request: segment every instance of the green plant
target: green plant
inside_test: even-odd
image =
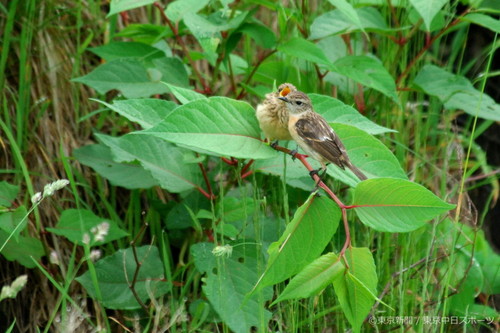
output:
[[[498,294],[499,272],[485,260],[499,261],[479,231],[461,224],[464,214],[465,179],[477,170],[491,171],[473,140],[500,117],[500,106],[484,92],[488,74],[469,81],[475,64],[489,74],[496,40],[485,48],[483,63],[462,64],[463,38],[471,24],[482,25],[498,33],[498,6],[488,1],[437,2],[417,1],[351,1],[338,0],[284,4],[264,1],[220,2],[177,0],[164,7],[158,1],[112,1],[108,18],[114,28],[119,17],[125,28],[111,31],[111,43],[88,49],[105,61],[88,74],[72,79],[95,89],[101,96],[95,100],[105,107],[90,115],[113,121],[112,130],[95,132],[97,143],[74,150],[73,156],[115,186],[132,190],[128,209],[109,203],[103,179],[97,178],[98,214],[77,199],[77,209],[64,209],[56,226],[45,229],[55,236],[64,236],[73,246],[70,268],[61,284],[32,258],[20,263],[39,269],[62,295],[61,300],[77,308],[67,291],[76,279],[98,306],[96,326],[114,330],[105,308],[124,314],[119,325],[140,327],[144,331],[212,331],[214,324],[235,332],[320,330],[324,327],[359,330],[370,327],[405,327],[408,322],[379,322],[379,312],[396,317],[429,315],[439,317],[475,315],[486,328],[499,316],[489,302],[477,305],[476,296]],[[349,172],[330,165],[326,178],[311,195],[315,183],[307,174],[318,165],[298,153],[293,161],[288,155],[294,143],[272,148],[263,141],[252,105],[275,85],[288,80],[310,95],[315,111],[325,116],[345,144],[352,161],[370,177],[361,183]],[[420,320],[415,326],[418,331],[450,330],[454,327],[443,321],[433,325]],[[126,12],[132,10],[145,10],[150,21],[144,24],[130,23]],[[452,123],[464,111],[466,122],[459,135],[452,134]],[[20,237],[16,230],[2,228],[8,238]],[[442,54],[441,44],[455,45],[450,54]],[[347,321],[329,316],[341,310]],[[498,189],[498,180],[492,176],[486,181]],[[478,328],[478,323],[462,323],[463,328]],[[416,283],[409,275],[418,274],[422,279]],[[108,255],[99,259],[98,246]],[[457,140],[465,154],[452,145]],[[488,120],[478,127],[478,118]],[[8,203],[18,194],[10,193]]]

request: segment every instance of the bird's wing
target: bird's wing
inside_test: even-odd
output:
[[[336,134],[326,121],[322,117],[315,113],[311,112],[297,121],[295,125],[298,134],[310,148],[322,156],[327,160],[337,165],[342,168],[349,163],[345,147],[344,146]]]

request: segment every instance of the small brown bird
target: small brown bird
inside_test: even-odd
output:
[[[260,126],[266,137],[270,143],[274,140],[293,140],[288,129],[288,123],[289,115],[288,110],[285,104],[277,99],[279,97],[284,97],[289,93],[297,90],[295,86],[289,83],[283,83],[278,87],[278,91],[267,94],[263,102],[257,106],[256,112],[256,116],[259,122]]]
[[[293,91],[284,96],[277,97],[281,100],[285,102],[289,112],[289,118],[288,129],[292,137],[303,150],[310,156],[321,163],[323,171],[326,171],[326,164],[331,162],[343,169],[348,168],[362,181],[368,178],[356,167],[351,163],[346,150],[342,142],[324,118],[313,110],[311,101],[305,93],[298,91]]]

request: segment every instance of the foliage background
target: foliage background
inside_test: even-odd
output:
[[[88,331],[89,327],[107,327],[114,331],[122,329],[112,318],[131,329],[140,325],[159,327],[133,318],[136,312],[105,310],[106,305],[87,297],[87,290],[74,280],[93,265],[85,259],[87,249],[44,229],[55,227],[69,209],[86,208],[98,216],[115,221],[142,245],[160,244],[162,264],[170,267],[174,289],[155,308],[171,331],[229,331],[228,326],[217,320],[202,291],[202,270],[189,253],[190,246],[210,239],[210,227],[192,227],[192,217],[179,203],[210,212],[214,209],[198,194],[184,198],[157,187],[131,190],[117,186],[76,160],[74,150],[97,141],[94,132],[118,136],[137,129],[136,125],[91,99],[96,97],[109,102],[125,93],[90,88],[70,80],[89,74],[105,61],[88,50],[119,40],[151,42],[134,24],[151,24],[142,28],[165,34],[161,37],[186,67],[189,81],[175,80],[171,83],[190,86],[205,94],[242,99],[254,105],[277,83],[292,81],[306,92],[337,96],[346,104],[355,106],[377,124],[398,131],[379,137],[394,154],[412,181],[418,182],[449,202],[463,200],[458,221],[467,227],[450,226],[438,218],[430,227],[406,234],[381,233],[352,222],[355,244],[372,249],[377,264],[378,290],[399,316],[444,316],[443,307],[457,291],[452,288],[462,284],[469,293],[463,302],[498,309],[497,296],[476,290],[478,278],[470,273],[474,256],[461,257],[445,236],[453,235],[455,242],[464,234],[472,237],[465,250],[487,255],[488,261],[497,258],[488,248],[498,248],[498,168],[500,164],[498,120],[479,120],[452,107],[443,107],[443,100],[432,96],[434,87],[429,92],[412,84],[426,63],[468,78],[478,90],[483,90],[498,102],[498,55],[489,56],[497,49],[498,9],[493,1],[444,1],[436,22],[424,22],[408,5],[400,7],[397,1],[377,7],[392,31],[368,30],[369,42],[358,29],[352,29],[343,39],[356,55],[368,53],[379,59],[398,85],[398,99],[402,107],[376,89],[367,89],[360,95],[356,84],[324,71],[320,58],[303,57],[309,52],[284,47],[294,37],[307,38],[323,29],[312,29],[316,18],[334,9],[332,4],[319,1],[282,2],[238,1],[230,4],[230,8],[248,12],[272,32],[248,32],[238,44],[233,45],[229,33],[221,32],[223,44],[210,55],[199,43],[203,33],[182,25],[182,37],[188,51],[175,42],[163,16],[152,4],[109,17],[109,3],[100,1],[11,1],[0,3],[1,50],[0,67],[1,114],[0,143],[3,152],[0,161],[2,180],[20,186],[9,210],[30,207],[30,197],[54,179],[67,178],[73,181],[70,188],[44,200],[29,218],[28,225],[21,235],[39,240],[41,268],[1,257],[0,281],[6,285],[22,274],[28,274],[28,285],[14,298],[0,302],[0,329],[6,329],[16,318],[15,331],[68,330]],[[245,183],[239,176],[243,163],[232,169],[209,157],[206,161],[214,188],[233,189],[233,200],[249,197],[257,215],[269,219],[277,227],[269,241],[276,240],[300,203],[307,199],[308,192],[286,185],[277,177],[258,174]],[[286,301],[272,308],[272,329],[292,331],[320,331],[330,328],[349,328],[349,323],[342,316],[333,288],[329,287],[319,296],[301,301]],[[485,12],[496,20],[494,24],[451,23],[467,11],[481,6],[495,10]],[[105,256],[127,247],[131,236],[99,247]],[[169,214],[175,214],[190,228],[168,228]],[[205,15],[221,10],[227,3],[212,2],[200,12]],[[246,68],[231,73],[227,65],[227,54],[238,55],[232,59],[235,70],[246,61]],[[337,182],[330,182],[336,190],[349,199],[349,189]],[[335,250],[342,246],[343,236],[341,231],[329,246]],[[461,283],[440,284],[442,280],[454,275],[464,279]],[[50,252],[58,253],[61,264],[50,263]],[[156,97],[175,100],[171,94],[159,90]],[[436,325],[432,329],[454,330],[452,325]],[[80,310],[92,318],[82,325]],[[394,41],[403,36],[409,39],[400,46]],[[423,56],[414,64],[410,63],[421,51]],[[54,280],[64,287],[64,291],[56,289]],[[435,36],[439,36],[426,50],[425,46]],[[407,67],[409,75],[397,80]],[[473,275],[471,285],[462,283]],[[67,298],[75,299],[76,304],[67,304]],[[140,232],[146,220],[150,227]],[[363,329],[373,329],[366,322]],[[220,58],[220,69],[214,66]]]

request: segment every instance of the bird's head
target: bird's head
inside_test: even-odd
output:
[[[304,93],[299,91],[291,91],[285,96],[281,96],[277,98],[285,102],[290,113],[295,114],[299,114],[309,110],[311,110],[312,106],[311,101],[308,96]]]

